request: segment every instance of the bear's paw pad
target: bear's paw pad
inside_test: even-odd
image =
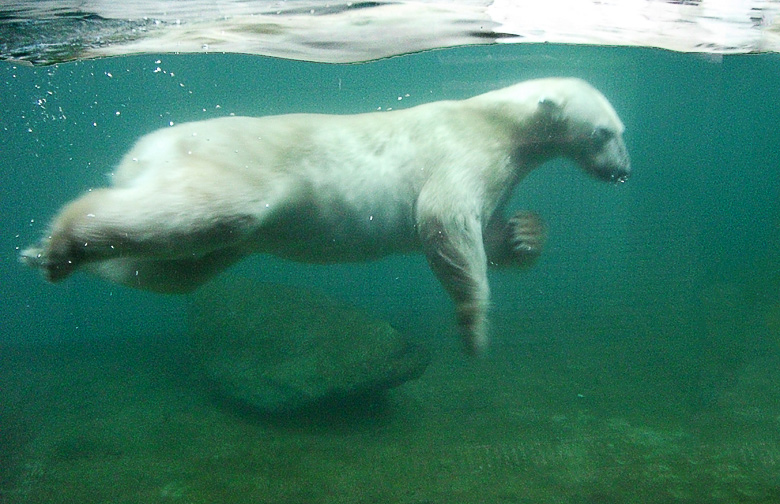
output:
[[[522,211],[513,215],[508,221],[509,242],[513,254],[519,259],[525,259],[538,257],[541,253],[546,241],[546,228],[544,223],[540,216],[534,212],[528,211]]]

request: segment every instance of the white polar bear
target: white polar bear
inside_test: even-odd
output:
[[[81,268],[126,286],[165,292],[184,292],[195,288],[213,275],[251,253],[267,253],[292,260],[317,263],[370,260],[394,253],[424,251],[433,271],[455,302],[458,322],[467,350],[477,354],[487,343],[486,316],[489,300],[487,265],[522,264],[537,257],[543,236],[538,218],[527,212],[506,220],[503,209],[518,181],[546,160],[561,156],[571,158],[588,173],[604,181],[623,182],[630,173],[630,161],[622,138],[623,124],[605,97],[582,80],[554,78],[528,81],[461,101],[439,101],[404,110],[343,116],[298,114],[257,118],[231,117],[188,123],[156,131],[140,139],[120,163],[110,188],[92,190],[64,207],[52,221],[47,237],[21,253],[22,262],[41,269],[48,280],[58,282]]]

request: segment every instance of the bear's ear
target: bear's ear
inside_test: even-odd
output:
[[[562,107],[557,101],[552,98],[542,96],[538,101],[538,113],[548,114],[550,116],[558,115],[561,113]]]
[[[538,101],[538,106],[536,111],[537,119],[538,121],[543,122],[551,126],[560,124],[564,118],[563,107],[558,101],[553,98],[543,96]]]

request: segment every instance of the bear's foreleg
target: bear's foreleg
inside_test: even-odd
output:
[[[487,263],[482,238],[481,225],[476,216],[450,215],[443,218],[434,216],[423,216],[418,222],[420,236],[427,259],[433,271],[455,303],[458,325],[465,348],[470,354],[481,354],[488,344],[487,317],[490,295],[487,276]]]

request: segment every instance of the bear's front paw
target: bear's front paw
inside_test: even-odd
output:
[[[546,228],[543,221],[536,213],[529,211],[522,211],[513,215],[507,222],[507,238],[511,253],[515,261],[521,264],[528,263],[538,258],[542,251],[546,240]]]

